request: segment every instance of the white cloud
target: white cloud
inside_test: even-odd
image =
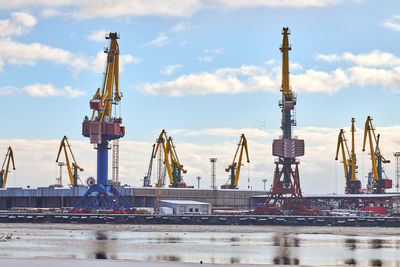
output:
[[[104,73],[106,65],[107,55],[104,51],[99,51],[96,56],[95,59],[93,59],[91,63],[91,70],[97,73]],[[119,58],[119,69],[121,73],[124,69],[125,64],[133,63],[134,64],[139,64],[142,60],[142,59],[134,57],[129,54],[125,54],[127,55],[120,55]]]
[[[384,20],[382,23],[382,26],[396,31],[400,31],[400,15],[393,15],[392,18]]]
[[[224,52],[223,48],[219,48],[215,49],[206,49],[205,48],[204,53],[210,53],[214,54],[219,55],[223,54]]]
[[[345,0],[304,0],[300,1],[286,0],[270,0],[266,1],[262,0],[215,0],[214,3],[217,4],[221,4],[222,7],[227,7],[236,9],[243,8],[269,7],[284,7],[297,8],[318,7],[325,7],[337,4]]]
[[[67,15],[65,14],[59,10],[57,9],[50,8],[46,8],[46,9],[42,11],[41,15],[45,18],[48,18],[58,16]]]
[[[239,68],[227,68],[219,69],[212,73],[206,72],[195,74],[183,75],[172,81],[166,81],[151,83],[144,83],[139,85],[138,88],[145,93],[156,95],[160,94],[174,96],[181,96],[187,94],[194,94],[201,95],[217,93],[224,93],[228,94],[245,93],[258,91],[273,92],[279,93],[280,84],[281,82],[280,69],[274,68],[269,72],[263,68],[251,65],[243,65]],[[350,79],[345,71],[338,69],[329,73],[320,71],[308,70],[301,74],[291,75],[292,85],[296,92],[307,92],[312,93],[321,92],[334,93],[350,84]]]
[[[0,20],[0,37],[17,35],[15,36],[18,36],[24,34],[28,32],[32,29],[32,27],[36,25],[37,21],[35,17],[27,13],[21,12],[14,12],[10,14],[10,18],[5,20]]]
[[[27,44],[11,40],[12,39],[6,38],[8,39],[0,39],[0,60],[6,61],[10,64],[19,65],[28,65],[33,66],[39,61],[43,60],[53,62],[57,64],[61,64],[69,66],[75,70],[79,71],[80,70],[88,67],[86,59],[81,56],[59,48],[55,48],[45,45],[39,43],[35,43]]]
[[[188,171],[183,177],[188,185],[197,185],[196,176],[202,177],[201,188],[210,188],[210,157],[217,157],[217,185],[220,186],[226,182],[228,175],[224,170],[231,162],[241,134],[245,133],[248,143],[250,164],[244,164],[239,181],[239,188],[246,189],[248,185],[248,178],[253,189],[263,189],[262,178],[268,178],[268,187],[271,183],[275,166],[271,150],[272,140],[278,137],[280,130],[264,131],[252,129],[226,129],[199,129],[201,133],[218,136],[218,140],[204,143],[200,142],[195,130],[181,129],[167,131],[168,135],[173,137],[179,159]],[[345,181],[341,162],[334,160],[339,129],[314,127],[296,128],[296,133],[301,139],[305,139],[306,156],[298,158],[301,162],[299,166],[301,186],[304,193],[331,193],[336,191],[336,183],[339,192],[343,194]],[[2,140],[0,142],[0,153],[5,152],[9,145],[13,146],[17,170],[10,173],[8,181],[8,187],[29,185],[33,187],[53,185],[58,174],[55,160],[60,140]],[[122,184],[127,183],[136,186],[141,186],[143,177],[147,170],[153,142],[154,138],[149,137],[147,142],[137,141],[120,140],[120,180]],[[394,178],[394,170],[393,149],[400,146],[400,124],[388,127],[377,127],[376,132],[381,134],[380,146],[383,155],[393,163],[384,165],[386,173],[390,178]],[[85,171],[79,175],[83,181],[90,176],[96,176],[96,152],[88,141],[69,140],[78,163]],[[363,129],[357,128],[356,135],[357,144],[356,151],[359,166],[357,175],[363,182],[364,188],[366,183],[365,178],[370,168],[371,164],[368,152],[361,152],[361,141],[363,137]],[[349,124],[344,123],[345,134],[349,136]],[[63,184],[67,184],[67,173],[64,167]],[[153,183],[157,174],[156,167],[153,167]],[[194,140],[182,142],[184,138]],[[358,125],[364,125],[360,118]]]
[[[400,58],[397,57],[390,53],[384,52],[378,50],[374,50],[369,53],[355,55],[349,52],[343,53],[342,55],[332,54],[328,55],[320,54],[316,55],[316,59],[325,61],[329,62],[342,61],[347,61],[360,66],[369,67],[389,67],[396,66],[400,65]]]
[[[18,95],[19,93],[18,89],[14,87],[10,86],[3,86],[5,87],[0,87],[0,95]]]
[[[52,84],[43,84],[37,83],[37,84],[26,86],[22,89],[23,92],[28,95],[34,97],[55,97],[64,96],[72,98],[75,98],[86,95],[86,93],[77,89],[73,89],[69,86],[65,86],[63,89],[59,89],[55,88]]]
[[[302,70],[303,68],[301,64],[294,62],[293,63],[289,63],[289,66],[290,70],[296,71],[297,70]]]
[[[211,57],[213,56],[201,56],[197,58],[198,61],[203,63],[206,62],[211,62],[213,58]]]
[[[191,27],[181,22],[181,23],[175,25],[170,28],[166,31],[159,33],[156,38],[146,44],[146,45],[150,46],[161,47],[166,45],[171,42],[170,34],[176,34],[185,31],[189,30]],[[185,46],[187,42],[181,42],[180,44],[181,46]]]
[[[90,35],[88,36],[87,37],[88,40],[91,40],[97,42],[103,42],[105,40],[105,36],[107,31],[103,30],[98,30],[100,31],[92,31]]]
[[[180,17],[190,17],[195,12],[203,8],[204,4],[202,0],[188,0],[184,1],[176,0],[151,0],[141,1],[139,0],[123,1],[93,0],[89,0],[85,1],[82,1],[74,15],[79,18],[107,17],[107,18],[123,16],[139,16],[154,15]]]
[[[175,25],[171,27],[168,31],[169,32],[177,33],[185,31],[191,28],[189,27],[185,24],[181,22],[181,23]]]
[[[349,77],[344,70],[337,69],[329,73],[321,71],[308,70],[304,73],[291,76],[291,83],[296,92],[300,92],[317,93],[319,92],[334,93],[345,87],[347,87],[350,83]]]
[[[272,65],[275,64],[275,60],[271,59],[271,60],[266,61],[264,64],[268,65]]]
[[[149,46],[161,47],[169,43],[169,37],[164,33],[159,33],[157,37],[153,40],[148,43]]]
[[[192,94],[203,95],[213,93],[227,93],[231,94],[251,91],[252,87],[246,87],[246,84],[239,79],[238,75],[248,76],[252,74],[254,75],[261,72],[259,67],[243,65],[239,68],[229,68],[219,69],[213,73],[205,72],[197,74],[182,75],[175,80],[167,82],[145,83],[138,85],[138,88],[142,91],[149,94],[158,95],[160,94],[174,96],[181,96],[185,94]]]
[[[304,0],[300,1],[288,0],[217,0],[213,1],[207,0],[149,0],[143,1],[139,0],[121,1],[97,0],[85,0],[81,1],[71,0],[14,0],[10,1],[0,1],[0,9],[14,9],[32,7],[43,7],[49,10],[44,12],[44,16],[62,15],[61,8],[68,9],[68,15],[71,15],[79,19],[100,17],[111,18],[123,16],[160,16],[183,17],[190,17],[195,13],[207,9],[225,9],[256,8],[260,7],[271,8],[285,7],[292,8],[301,8],[314,7],[321,8],[336,5],[347,0]],[[354,0],[352,1],[357,3],[361,0]]]
[[[338,68],[331,71],[320,71],[312,69],[303,70],[303,67],[297,63],[291,63],[291,70],[299,70],[290,76],[292,89],[297,92],[314,93],[335,93],[351,85],[362,87],[371,86],[377,86],[392,90],[396,92],[400,92],[400,59],[389,53],[379,51],[375,50],[367,54],[354,55],[350,53],[345,53],[342,55],[317,55],[315,58],[328,61],[337,60],[345,60],[357,65],[344,69]],[[182,96],[188,94],[202,95],[220,93],[231,94],[255,92],[255,91],[274,92],[278,93],[281,85],[281,68],[273,66],[274,62],[266,62],[271,66],[267,68],[251,65],[243,65],[238,68],[224,68],[218,69],[213,72],[206,72],[187,74],[178,77],[174,80],[168,81],[160,81],[152,83],[143,83],[136,85],[136,88],[147,94],[157,95]],[[198,57],[198,60],[205,62],[212,60]]]
[[[183,67],[181,64],[174,64],[176,65],[172,65],[164,66],[163,68],[160,72],[161,74],[170,75],[175,71],[175,70],[180,69]]]

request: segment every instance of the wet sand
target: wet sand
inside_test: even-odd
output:
[[[272,265],[276,264],[295,265],[318,265],[341,266],[355,263],[361,266],[395,266],[400,263],[400,228],[360,227],[326,227],[308,226],[304,227],[282,226],[238,226],[182,225],[137,225],[105,224],[0,224],[0,266],[53,266],[56,262],[58,267],[66,265],[87,266],[126,266],[187,266],[200,265],[200,260],[205,265],[229,266],[231,264],[246,266],[253,264]]]

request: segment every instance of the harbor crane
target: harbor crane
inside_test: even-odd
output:
[[[338,160],[339,152],[341,150],[342,157],[344,169],[345,178],[346,182],[345,193],[348,194],[354,194],[361,193],[361,181],[356,178],[356,168],[357,170],[356,160],[355,145],[354,138],[355,128],[354,123],[356,119],[352,118],[351,135],[352,136],[351,143],[351,153],[349,150],[346,138],[345,137],[343,128],[340,131],[338,137],[337,147],[335,160]]]
[[[392,188],[392,179],[383,178],[383,173],[384,173],[382,164],[390,163],[390,160],[387,160],[382,154],[379,147],[379,143],[380,135],[376,135],[372,123],[372,117],[368,116],[366,122],[365,122],[363,147],[362,151],[365,151],[366,141],[368,136],[370,152],[372,165],[372,171],[369,173],[368,186],[373,192],[378,194],[385,193],[385,189],[389,189]]]
[[[170,182],[170,187],[179,188],[186,188],[188,187],[184,181],[181,173],[186,173],[187,171],[183,168],[184,166],[180,163],[171,137],[168,137],[165,130],[163,129],[159,136],[157,140],[157,144],[152,158],[155,158],[159,149],[162,149],[164,154],[164,161]]]
[[[0,187],[1,189],[5,189],[7,181],[7,179],[9,171],[10,162],[11,160],[12,164],[13,170],[15,170],[14,157],[13,151],[10,145],[7,150],[7,151],[2,167],[0,171]],[[4,166],[6,166],[5,170],[4,167]]]
[[[56,163],[60,162],[59,161],[62,150],[64,151],[65,158],[70,182],[70,186],[74,186],[72,187],[78,186],[78,178],[79,180],[78,170],[83,171],[84,169],[79,166],[76,161],[67,137],[68,136],[64,136],[61,141],[60,144],[56,160]],[[70,160],[68,156],[68,150],[70,154],[72,159],[72,164],[71,164]]]
[[[292,137],[292,126],[296,126],[296,120],[294,114],[297,99],[289,84],[289,52],[291,49],[288,38],[290,33],[289,28],[284,27],[282,32],[283,38],[280,50],[282,53],[282,84],[281,89],[282,95],[282,99],[279,104],[282,114],[281,126],[282,132],[282,138],[273,140],[272,151],[273,156],[279,157],[275,163],[275,169],[273,182],[271,191],[267,196],[265,203],[253,212],[253,214],[269,214],[314,215],[319,213],[310,208],[303,197],[301,191],[298,166],[300,162],[295,158],[304,155],[304,140],[298,139]]]
[[[249,159],[247,143],[247,140],[244,134],[242,134],[235,153],[232,163],[225,170],[226,172],[230,172],[230,176],[228,182],[224,185],[221,186],[221,189],[238,189],[238,184],[239,178],[242,162],[243,150],[245,150],[247,161],[247,163],[250,163]],[[238,161],[239,162],[236,162],[236,158],[238,154],[239,150],[240,150]]]
[[[153,164],[153,160],[155,153],[154,155],[155,148],[155,144],[153,144],[153,147],[151,156],[148,170],[146,176],[144,178],[143,183],[143,187],[152,187],[151,182],[152,168]]]
[[[113,106],[117,106],[121,100],[121,95],[119,91],[119,46],[117,41],[120,37],[118,33],[109,32],[105,38],[110,41],[110,46],[103,51],[107,54],[106,67],[102,88],[98,88],[92,99],[89,103],[92,110],[92,115],[90,119],[86,116],[82,124],[82,135],[90,138],[90,143],[94,145],[97,152],[97,179],[96,184],[92,185],[74,207],[74,210],[83,209],[95,210],[100,209],[133,210],[132,206],[119,192],[108,179],[108,151],[110,148],[109,141],[121,138],[125,135],[125,128],[122,124],[122,117],[113,117],[112,112]],[[85,201],[86,197],[90,200]]]

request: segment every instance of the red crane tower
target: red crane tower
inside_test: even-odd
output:
[[[281,128],[283,132],[282,139],[273,140],[273,155],[278,157],[276,164],[272,188],[264,204],[259,208],[254,211],[254,214],[278,214],[293,215],[298,214],[311,215],[315,215],[319,213],[310,209],[307,204],[302,195],[300,184],[299,172],[298,168],[299,162],[295,158],[304,155],[304,140],[296,139],[292,137],[292,126],[296,126],[296,121],[294,117],[294,110],[296,103],[296,97],[291,89],[289,85],[289,52],[291,48],[288,41],[289,29],[284,27],[282,32],[283,36],[283,41],[280,50],[282,53],[282,85],[281,89],[282,95],[282,100],[279,104],[282,112],[282,124]]]

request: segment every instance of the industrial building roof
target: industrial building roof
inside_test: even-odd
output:
[[[161,200],[161,202],[164,202],[176,204],[193,204],[191,205],[195,204],[197,205],[201,204],[205,204],[209,205],[210,203],[201,202],[189,200]]]

